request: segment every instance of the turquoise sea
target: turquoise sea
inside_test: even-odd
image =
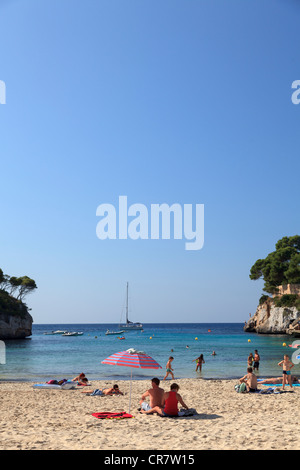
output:
[[[154,358],[163,368],[158,370],[133,369],[133,379],[142,379],[154,377],[164,378],[166,362],[171,354],[174,358],[173,365],[175,378],[235,378],[243,376],[246,372],[248,354],[257,349],[261,357],[259,377],[281,376],[281,370],[277,365],[285,353],[291,354],[293,351],[288,346],[284,348],[283,343],[290,344],[292,339],[284,335],[275,335],[269,336],[245,333],[241,323],[198,324],[194,323],[178,323],[174,324],[144,324],[144,332],[137,331],[124,334],[126,340],[120,340],[115,336],[105,336],[106,329],[117,330],[118,324],[58,324],[40,325],[34,324],[32,337],[24,340],[5,341],[6,363],[0,365],[0,380],[37,381],[46,381],[52,379],[72,378],[83,371],[90,380],[106,379],[115,381],[129,378],[131,370],[125,367],[104,365],[100,362],[113,353],[133,348],[143,351]],[[56,330],[81,331],[84,335],[76,337],[65,337],[58,335],[45,335],[44,333]],[[205,362],[201,373],[195,371],[195,364],[193,360],[203,353]],[[300,375],[300,364],[294,367],[295,374]],[[211,355],[214,350],[217,356]]]

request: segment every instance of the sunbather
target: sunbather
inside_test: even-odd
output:
[[[259,381],[260,384],[282,384],[283,379],[282,375],[281,377],[270,378],[264,379]],[[292,376],[291,379],[293,383],[299,383],[299,381],[296,376]]]
[[[86,377],[84,373],[80,373],[79,375],[72,379],[72,381],[77,382],[82,381],[82,379],[84,379]]]
[[[120,391],[118,386],[117,384],[115,385],[111,388],[105,389],[102,390],[105,396],[106,395],[123,395],[123,392]]]
[[[118,385],[114,385],[112,388],[102,389],[88,390],[81,392],[91,395],[100,395],[105,396],[120,395],[124,395],[123,392],[120,391]]]
[[[84,377],[78,381],[77,384],[77,385],[82,386],[86,386],[90,385],[88,383],[88,379],[85,377]]]

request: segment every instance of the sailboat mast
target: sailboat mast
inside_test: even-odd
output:
[[[128,322],[128,281],[127,283],[127,294],[126,309],[126,325]]]

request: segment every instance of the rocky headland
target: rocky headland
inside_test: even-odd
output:
[[[26,296],[37,288],[35,281],[27,276],[17,277],[4,274],[1,268],[0,271],[0,340],[15,339],[22,339],[32,335],[32,327],[33,319],[24,300]]]
[[[32,335],[32,327],[33,319],[28,310],[26,304],[16,299],[5,292],[0,290],[0,340],[15,339],[22,339]]]
[[[292,286],[289,285],[284,288],[283,286],[279,286],[278,293],[275,297],[262,296],[261,300],[254,315],[245,323],[244,330],[248,332],[254,332],[264,334],[289,334],[293,336],[300,337],[300,285]]]

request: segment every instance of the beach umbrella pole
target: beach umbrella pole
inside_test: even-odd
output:
[[[132,384],[132,367],[131,370],[131,376],[130,385],[130,389],[129,404],[129,413],[130,415],[131,404],[131,400]]]
[[[136,351],[131,348],[126,351],[122,351],[114,354],[110,356],[101,363],[104,364],[115,365],[122,366],[131,367],[130,391],[129,396],[129,414],[131,407],[132,383],[133,372],[133,368],[156,369],[161,369],[161,366],[152,358],[141,351]]]

